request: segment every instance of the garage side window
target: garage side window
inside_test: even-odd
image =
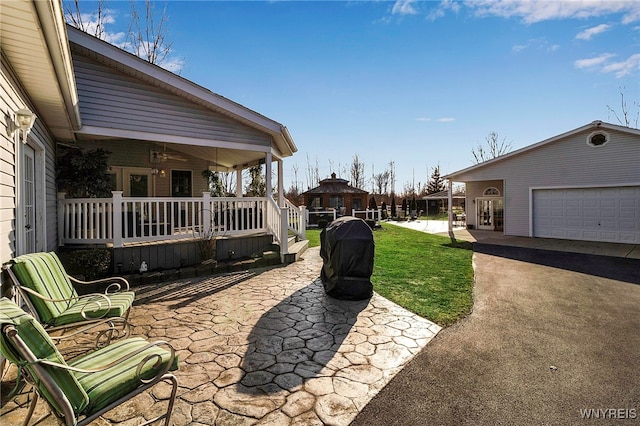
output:
[[[599,131],[590,134],[587,138],[587,143],[589,146],[596,147],[604,146],[609,140],[609,134],[605,132]]]

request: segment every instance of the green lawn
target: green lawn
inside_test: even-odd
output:
[[[377,293],[413,312],[442,326],[448,326],[470,313],[473,302],[472,248],[470,243],[460,242],[453,244],[449,238],[425,233],[383,223],[383,228],[374,231],[375,249],[374,272],[372,278],[374,289]],[[320,245],[319,230],[306,230],[310,248]]]

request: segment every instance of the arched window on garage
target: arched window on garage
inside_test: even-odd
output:
[[[495,187],[489,187],[485,189],[483,193],[483,196],[500,196],[500,191]]]

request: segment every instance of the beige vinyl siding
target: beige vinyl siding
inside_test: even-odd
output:
[[[45,250],[55,250],[57,246],[57,232],[55,170],[55,142],[42,120],[39,111],[34,110],[38,117],[28,138],[32,146],[42,155],[36,165],[37,191],[44,191],[44,197],[38,196],[38,204],[44,199],[44,207],[38,232],[39,247]],[[0,237],[3,242],[0,246],[0,262],[6,262],[16,255],[16,204],[17,154],[17,147],[13,139],[7,135],[6,122],[2,120],[0,126]],[[21,87],[10,68],[2,57],[2,71],[0,75],[0,107],[4,112],[15,111],[26,106],[33,109],[32,105],[28,102]]]
[[[14,140],[7,135],[7,120],[0,120],[0,238],[2,242],[0,246],[0,262],[4,263],[12,258],[15,253],[15,211],[16,203],[15,188],[16,182],[15,145]],[[12,79],[11,72],[2,55],[0,78],[0,108],[5,112],[16,110],[24,106],[15,88],[14,79]]]
[[[640,138],[630,134],[609,130],[610,140],[605,146],[593,147],[586,144],[587,137],[594,129],[590,129],[585,131],[506,159],[466,173],[455,176],[458,181],[472,181],[504,179],[505,223],[504,233],[508,235],[530,236],[530,192],[532,188],[607,186],[615,186],[626,184],[640,183]]]
[[[73,60],[79,97],[83,125],[136,131],[195,138],[252,144],[259,146],[270,146],[271,142],[270,136],[185,99],[94,61],[77,53],[73,53]]]

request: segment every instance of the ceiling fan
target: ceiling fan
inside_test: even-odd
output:
[[[166,146],[165,148],[164,146],[163,151],[155,151],[153,150],[149,153],[151,153],[151,162],[158,161],[174,160],[177,161],[187,161],[187,159],[179,155],[166,152]]]

